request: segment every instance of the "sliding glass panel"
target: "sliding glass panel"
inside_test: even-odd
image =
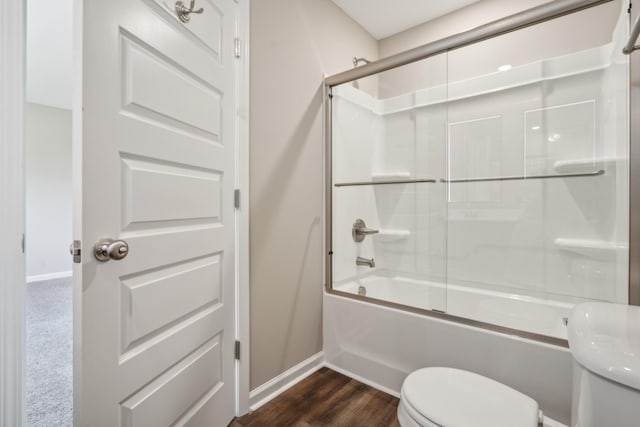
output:
[[[544,335],[566,338],[565,321],[572,306],[580,301],[599,300],[626,303],[628,298],[627,269],[628,187],[627,58],[620,52],[626,37],[626,15],[623,3],[615,1],[449,52],[448,61],[447,177],[447,312],[454,315]]]
[[[628,58],[621,53],[627,34],[625,4],[614,1],[366,78],[332,88],[332,235],[332,289],[380,303],[439,312],[482,323],[561,339],[566,338],[566,320],[574,303],[596,300],[624,303],[628,302]]]
[[[333,205],[332,227],[333,231],[333,289],[392,304],[398,304],[424,310],[446,311],[445,187],[440,182],[445,172],[446,106],[446,55],[442,55],[332,89]],[[409,81],[408,76],[417,77]]]

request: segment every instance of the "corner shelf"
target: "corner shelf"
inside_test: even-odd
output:
[[[398,180],[405,180],[410,178],[411,176],[410,172],[406,171],[395,171],[391,172],[382,172],[372,173],[372,181],[376,182],[377,181],[385,181],[397,179]]]
[[[406,239],[412,234],[409,230],[399,229],[379,229],[379,233],[376,235],[376,239],[385,242],[391,242]]]
[[[594,171],[600,169],[609,170],[617,165],[617,163],[624,159],[619,158],[615,158],[611,158],[595,159],[589,158],[566,160],[559,160],[554,163],[554,169],[559,173],[582,173]]]
[[[619,251],[628,250],[627,246],[614,242],[598,240],[569,238],[555,238],[554,244],[558,249],[580,255],[586,257],[599,260],[615,260],[616,256]]]

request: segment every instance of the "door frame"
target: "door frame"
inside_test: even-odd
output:
[[[237,107],[236,122],[237,126],[236,171],[236,183],[240,192],[240,207],[237,211],[236,266],[236,338],[241,342],[240,353],[240,359],[237,363],[236,375],[236,417],[248,413],[249,409],[250,379],[250,257],[249,244],[250,176],[249,172],[250,160],[250,55],[250,10],[251,0],[235,0],[238,5],[238,14],[236,34],[240,41],[239,57],[236,71],[237,97]]]
[[[24,180],[24,126],[26,19],[25,1],[0,0],[0,237],[0,321],[0,427],[22,426],[26,421],[25,396],[25,349],[26,315],[25,309],[26,293],[25,285],[26,275],[23,242],[25,217]]]
[[[23,242],[25,226],[25,165],[24,108],[26,100],[25,80],[26,42],[26,0],[0,0],[0,131],[0,224],[0,293],[0,427],[22,426],[26,424],[25,364],[26,360],[26,275]],[[238,9],[236,33],[240,40],[241,52],[236,68],[237,116],[236,185],[240,192],[240,207],[236,215],[236,339],[241,342],[241,358],[236,367],[236,416],[248,412],[249,403],[249,242],[249,32],[250,0],[234,0]],[[82,23],[82,0],[74,0],[74,59],[75,69],[73,125],[73,177],[74,194],[80,194],[81,184],[78,179],[81,168],[81,108],[76,108],[81,105]],[[79,319],[82,288],[76,266],[74,264],[74,319]],[[76,405],[80,395],[80,366],[74,361],[74,420],[78,419],[80,407]],[[79,340],[80,325],[74,321],[74,360],[81,347]],[[78,224],[73,223],[74,238],[81,239]],[[74,196],[74,218],[80,205]]]

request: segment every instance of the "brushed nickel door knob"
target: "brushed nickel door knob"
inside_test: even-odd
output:
[[[105,262],[111,260],[120,260],[126,257],[129,251],[128,244],[123,240],[114,240],[106,238],[97,241],[94,246],[94,255],[97,260],[101,262]]]

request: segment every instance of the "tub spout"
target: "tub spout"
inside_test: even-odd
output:
[[[375,266],[375,262],[373,258],[370,259],[361,257],[357,257],[356,260],[356,265],[363,266],[369,266],[370,268],[374,268]]]

